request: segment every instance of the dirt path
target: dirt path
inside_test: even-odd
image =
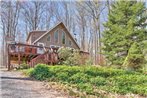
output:
[[[60,93],[54,90],[49,89],[51,90],[46,89],[43,83],[44,82],[35,81],[31,80],[31,79],[24,76],[23,76],[21,72],[15,71],[9,71],[11,72],[4,70],[1,69],[0,75],[1,79],[1,86],[0,97],[5,98],[69,98],[63,94]]]

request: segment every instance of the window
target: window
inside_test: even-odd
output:
[[[43,49],[43,44],[41,43],[39,43],[40,48],[38,49],[42,51]]]
[[[50,34],[47,38],[47,42],[48,40],[50,43],[51,39]]]
[[[69,44],[71,47],[72,43],[71,40],[69,40]]]
[[[58,31],[57,29],[54,33],[54,40],[57,44],[58,40]]]
[[[39,50],[43,50],[43,47],[42,49],[43,45],[41,44],[38,45],[40,46]]]
[[[65,34],[66,33],[62,32],[62,44],[65,44]]]

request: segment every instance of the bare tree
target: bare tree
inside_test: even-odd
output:
[[[41,28],[40,26],[41,20],[44,10],[42,9],[44,9],[44,5],[47,4],[45,2],[37,1],[31,1],[27,2],[28,1],[22,3],[23,10],[23,13],[22,14],[24,15],[25,25],[29,25],[29,27],[25,27],[30,30],[28,31],[35,30]]]
[[[41,21],[45,20],[44,21],[42,25],[45,25],[46,30],[50,28],[52,19],[53,19],[53,15],[54,7],[52,0],[51,2],[46,2],[45,8],[44,11],[45,11],[44,16],[42,19],[44,19]]]
[[[87,34],[86,35],[86,30],[87,24],[86,21],[87,21],[86,17],[87,19],[85,10],[82,10],[84,9],[80,6],[81,4],[81,2],[77,2],[76,5],[77,10],[76,17],[77,22],[79,29],[80,37],[81,41],[80,39],[81,45],[81,50],[86,51],[87,50],[85,46],[86,41],[85,38]]]
[[[20,2],[16,1],[17,2],[7,1],[1,1],[1,22],[3,35],[2,33],[3,36],[2,39],[3,50],[2,48],[3,52],[3,58],[5,57],[3,64],[3,65],[6,64],[7,58],[7,47],[6,49],[7,45],[7,41],[15,41],[16,39],[16,35],[17,37],[16,33],[18,28],[18,24],[20,12]]]
[[[85,9],[90,17],[91,17],[92,21],[92,26],[94,30],[93,37],[93,41],[91,41],[95,43],[93,43],[94,51],[93,49],[94,53],[94,63],[97,64],[97,61],[100,61],[101,55],[98,55],[98,53],[101,54],[101,43],[100,41],[101,37],[100,22],[100,17],[101,13],[105,8],[105,6],[103,6],[103,2],[93,1],[86,1],[82,3],[81,2],[81,7],[82,5],[83,9]],[[99,58],[98,60],[96,59]]]
[[[11,37],[15,40],[17,28],[18,23],[19,19],[20,9],[20,3],[18,2],[12,2],[10,1],[6,2],[2,1],[1,6],[1,23],[2,21],[3,30],[4,34],[7,34],[5,35]]]
[[[56,19],[56,22],[61,22],[62,21],[66,26],[69,31],[71,32],[75,31],[73,30],[74,26],[73,28],[74,22],[75,17],[74,19],[74,14],[75,6],[74,5],[75,3],[71,1],[66,2],[64,1],[61,1],[57,2],[53,2],[54,6],[53,14],[54,12],[53,16],[54,15]]]

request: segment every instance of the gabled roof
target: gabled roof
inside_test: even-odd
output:
[[[40,30],[34,30],[30,32],[29,33],[26,40],[27,42],[29,38],[30,38],[31,34],[38,32],[39,33],[44,33],[48,31]]]
[[[45,33],[33,42],[33,44],[34,44],[39,41],[39,40],[45,36],[49,33],[51,32],[49,31],[51,31],[55,28],[60,25],[63,25],[64,27],[67,31],[68,32],[70,37],[72,38],[74,42],[78,47],[80,50],[80,48],[78,44],[74,38],[68,30],[67,27],[62,23],[64,22],[60,22],[58,23],[53,27],[50,29]]]

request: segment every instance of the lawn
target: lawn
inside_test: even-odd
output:
[[[147,96],[147,75],[143,72],[126,71],[122,69],[111,68],[101,67],[88,66],[84,67],[76,66],[49,66],[41,64],[40,64],[35,67],[35,68],[25,71],[27,75],[34,78],[38,80],[45,80],[63,83],[63,84],[67,84],[70,86],[74,86],[78,91],[83,92],[84,92],[89,95],[93,95],[100,96],[100,91],[103,91],[107,93],[115,93],[123,95],[128,94],[138,94],[141,96]]]

